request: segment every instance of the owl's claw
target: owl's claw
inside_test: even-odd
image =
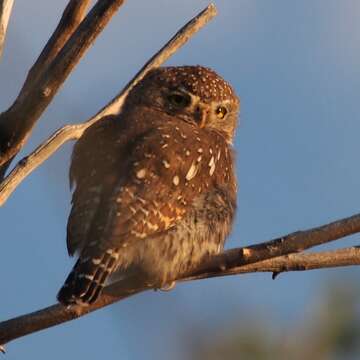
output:
[[[5,354],[5,347],[2,345],[0,345],[0,352],[4,354]]]
[[[175,288],[176,284],[176,281],[172,281],[171,283],[167,284],[160,288],[161,291],[166,291],[164,292],[170,291]]]

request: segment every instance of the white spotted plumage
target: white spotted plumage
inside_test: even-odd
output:
[[[239,102],[232,88],[212,70],[199,66],[161,68],[151,71],[130,93],[119,116],[109,116],[88,129],[75,147],[71,168],[71,179],[76,185],[72,201],[73,205],[68,224],[68,248],[70,254],[77,253],[79,258],[58,295],[59,301],[65,305],[78,304],[85,305],[96,301],[105,285],[120,274],[123,280],[130,276],[134,281],[150,284],[155,287],[164,287],[174,282],[179,274],[191,269],[206,257],[221,251],[226,237],[230,230],[236,204],[236,183],[231,152],[231,145],[236,125]],[[226,116],[220,118],[215,111],[219,105],[226,109]]]

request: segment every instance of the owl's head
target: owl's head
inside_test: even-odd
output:
[[[175,116],[186,122],[192,123],[201,128],[212,128],[222,133],[228,142],[232,142],[236,126],[239,109],[239,100],[231,86],[211,69],[200,66],[183,66],[179,67],[160,67],[149,72],[145,77],[130,93],[128,100],[131,104],[135,105],[135,103],[152,107],[165,112],[171,116]]]

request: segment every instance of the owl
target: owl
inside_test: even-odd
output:
[[[232,145],[239,109],[239,100],[230,85],[212,70],[201,66],[183,66],[179,67],[163,67],[152,70],[130,92],[119,115],[106,117],[88,129],[74,147],[70,172],[70,180],[75,186],[67,229],[67,247],[70,255],[77,254],[77,261],[58,294],[58,301],[66,306],[92,304],[98,299],[104,286],[115,281],[126,279],[134,284],[145,284],[156,289],[165,289],[173,286],[179,275],[194,268],[207,258],[222,251],[225,240],[231,229],[236,206],[236,183]]]

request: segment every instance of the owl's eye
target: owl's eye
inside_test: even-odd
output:
[[[226,115],[228,111],[226,108],[227,107],[222,106],[218,106],[215,111],[216,114],[218,118],[223,119]]]
[[[183,93],[179,93],[177,92],[175,93],[171,93],[167,98],[170,104],[175,107],[178,108],[184,108],[191,104],[191,99],[189,95]]]

